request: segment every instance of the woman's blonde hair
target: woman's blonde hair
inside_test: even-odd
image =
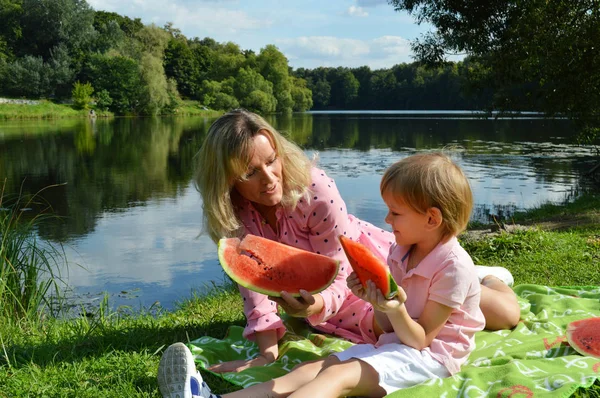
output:
[[[457,165],[447,156],[440,152],[417,154],[407,157],[391,165],[385,172],[380,185],[380,191],[382,195],[389,193],[414,210],[422,214],[432,207],[438,208],[442,214],[442,228],[445,236],[456,236],[466,229],[471,213],[473,205],[473,197],[469,183],[461,168]]]
[[[258,134],[263,134],[268,137],[282,163],[282,182],[283,194],[281,205],[292,209],[307,191],[311,178],[310,170],[312,163],[301,148],[284,137],[259,115],[242,109],[235,109],[217,119],[210,127],[201,148],[196,156],[195,186],[202,196],[204,229],[215,243],[221,238],[240,236],[242,225],[233,205],[231,195],[235,181],[246,174],[252,155],[253,138]]]

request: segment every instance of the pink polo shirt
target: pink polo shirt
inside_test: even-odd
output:
[[[295,247],[332,257],[340,261],[340,270],[333,284],[321,293],[324,303],[323,311],[308,318],[307,321],[318,330],[344,338],[357,343],[375,343],[376,339],[373,329],[373,314],[370,304],[353,295],[347,286],[346,279],[350,272],[351,268],[338,240],[338,235],[344,235],[368,245],[384,262],[394,241],[393,234],[349,215],[333,179],[327,176],[323,170],[314,167],[311,174],[312,178],[307,198],[300,200],[295,209],[279,208],[276,213],[278,229],[277,234],[266,222],[250,201],[243,199],[235,204],[237,213],[247,233],[257,235]],[[247,321],[243,336],[253,341],[255,332],[270,330],[277,330],[278,339],[284,335],[285,328],[277,312],[277,305],[265,295],[238,286],[244,302],[244,311]]]
[[[485,320],[480,308],[480,286],[474,264],[470,256],[460,245],[455,237],[446,242],[438,244],[416,267],[407,273],[406,268],[410,247],[393,244],[388,259],[388,264],[395,280],[405,291],[407,295],[405,306],[412,319],[418,320],[428,300],[432,300],[453,309],[448,320],[439,333],[425,350],[429,352],[433,358],[445,365],[451,374],[458,372],[470,353],[475,347],[474,335],[485,327]],[[387,333],[380,336],[377,345],[393,342],[400,342],[395,333]]]

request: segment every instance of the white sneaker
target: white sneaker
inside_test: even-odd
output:
[[[159,364],[158,373],[157,377],[160,391],[163,398],[209,398],[211,395],[210,387],[202,380],[201,374],[196,370],[194,359],[192,353],[185,344],[179,342],[171,345],[164,352]]]
[[[509,270],[503,267],[497,266],[481,266],[477,265],[476,268],[480,284],[485,276],[492,275],[503,281],[507,285],[512,287],[514,283],[514,279],[512,275]]]

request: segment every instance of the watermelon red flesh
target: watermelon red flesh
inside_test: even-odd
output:
[[[303,289],[312,294],[318,293],[328,287],[335,280],[340,262],[328,257],[288,246],[268,239],[248,234],[241,242],[238,238],[220,239],[219,244],[219,260],[226,273],[239,284],[251,290],[268,295],[278,297],[283,290],[296,297],[300,297],[299,289]],[[251,254],[254,258],[250,257],[247,253]]]
[[[371,252],[371,250],[364,245],[350,239],[342,235],[339,238],[343,248],[355,273],[356,273],[363,286],[366,286],[367,280],[372,280],[385,297],[389,299],[393,298],[398,292],[398,286],[389,271],[388,266]]]
[[[591,356],[600,359],[600,317],[593,317],[571,322],[567,325],[567,339],[571,347],[573,348],[582,355]]]

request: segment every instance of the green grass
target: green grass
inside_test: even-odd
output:
[[[125,307],[110,311],[106,298],[92,316],[81,316],[66,320],[52,318],[38,319],[32,322],[0,320],[0,397],[42,396],[55,397],[159,397],[156,375],[161,353],[170,344],[177,341],[188,341],[206,335],[222,337],[230,324],[244,325],[242,302],[236,289],[229,287],[214,288],[207,296],[194,295],[179,304],[175,310],[170,312],[155,308],[136,310]],[[600,223],[579,223],[566,229],[548,230],[537,228],[512,233],[502,232],[485,236],[477,240],[461,236],[461,241],[478,263],[504,266],[512,272],[517,284],[528,283],[551,285],[600,285]],[[526,220],[564,219],[570,216],[582,219],[595,216],[600,208],[599,198],[589,197],[580,203],[544,209],[544,216],[523,215]],[[216,391],[229,392],[239,388],[211,375],[207,375],[207,380]],[[600,397],[600,382],[590,388],[577,391],[574,397]]]
[[[76,110],[71,105],[63,104],[58,104],[48,101],[42,100],[39,104],[35,105],[13,104],[0,104],[0,120],[46,119],[75,118],[87,118],[90,110]],[[176,116],[202,116],[215,117],[220,115],[224,112],[219,111],[203,109],[199,102],[187,100],[182,102],[182,105],[177,109]],[[95,110],[97,117],[114,117],[113,112],[105,111]]]
[[[48,101],[43,100],[38,104],[34,105],[16,104],[0,104],[0,120],[31,119],[47,119],[70,118],[81,118],[88,117],[89,110],[76,110],[70,105],[62,104],[58,104]],[[112,112],[104,111],[96,111],[97,117],[113,117]]]
[[[202,116],[215,117],[220,116],[224,112],[208,109],[204,109],[201,104],[197,101],[187,100],[183,100],[181,106],[177,109],[176,116]]]

